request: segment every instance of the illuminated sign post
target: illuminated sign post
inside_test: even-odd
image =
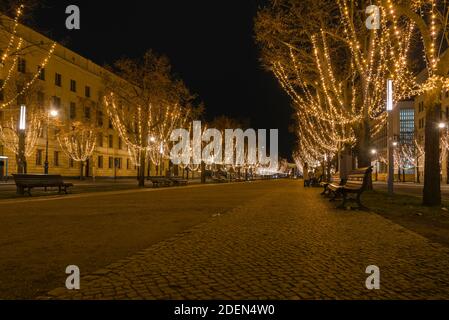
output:
[[[387,150],[388,154],[388,194],[393,196],[394,188],[393,190],[394,172],[394,166],[393,133],[392,115],[393,107],[393,80],[388,78],[387,83],[387,100],[386,104],[387,116],[387,134],[388,146]]]
[[[25,146],[25,141],[26,119],[26,108],[25,104],[20,106],[19,125],[18,129],[19,143],[19,153],[18,157],[19,159],[18,163],[19,165],[18,172],[22,174],[26,174],[26,167]]]

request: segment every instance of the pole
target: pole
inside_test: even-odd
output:
[[[24,174],[26,173],[25,158],[25,130],[19,130],[19,147],[18,162],[19,160],[18,173],[20,174]]]
[[[25,174],[26,172],[26,167],[25,146],[25,141],[26,119],[26,106],[21,104],[20,111],[19,128],[18,132],[19,138],[19,142],[18,163],[18,173],[21,174]]]
[[[48,158],[49,140],[49,114],[47,111],[47,120],[46,137],[46,150],[45,157],[44,170],[44,174],[48,174],[49,172],[49,163]]]
[[[393,182],[394,176],[394,170],[393,137],[393,124],[392,120],[393,102],[393,80],[389,79],[387,81],[387,123],[388,121],[387,133],[388,149],[387,147],[388,155],[388,194],[391,196],[394,192]]]

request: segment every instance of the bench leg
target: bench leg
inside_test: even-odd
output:
[[[16,189],[17,194],[22,195],[24,195],[25,191],[25,188],[21,186],[18,186]]]
[[[361,202],[361,197],[362,193],[360,193],[362,192],[358,193],[356,198],[356,202],[358,206],[358,209],[362,210],[366,210],[364,211],[368,210],[368,208],[364,206]]]
[[[347,194],[346,192],[342,192],[343,200],[342,198],[342,203],[338,206],[336,207],[339,209],[344,209],[346,208],[346,204],[348,200]]]
[[[337,190],[338,191],[333,191],[329,189],[330,193],[332,196],[332,197],[329,201],[331,202],[336,201],[336,200],[339,196],[339,191]]]
[[[27,194],[28,193],[30,197],[32,196],[31,191],[31,189],[33,188],[29,187],[28,188]]]
[[[320,195],[326,195],[327,191],[327,186],[325,186],[324,189]]]

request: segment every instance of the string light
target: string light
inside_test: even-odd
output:
[[[77,162],[84,162],[88,160],[92,155],[95,149],[96,145],[97,134],[96,130],[93,126],[84,124],[80,122],[72,122],[69,128],[62,128],[58,134],[57,139],[61,148],[66,155],[71,159]]]

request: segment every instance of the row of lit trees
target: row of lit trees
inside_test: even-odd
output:
[[[256,21],[256,36],[262,50],[262,60],[265,66],[274,73],[282,87],[291,97],[297,116],[298,154],[302,161],[320,161],[322,157],[333,156],[344,149],[350,149],[357,156],[359,166],[371,165],[371,138],[386,125],[385,90],[388,78],[394,81],[395,101],[423,94],[426,113],[425,152],[425,181],[423,202],[427,205],[440,204],[439,167],[439,132],[437,124],[441,106],[440,92],[448,86],[449,56],[443,54],[448,46],[447,27],[448,7],[444,1],[432,0],[381,0],[375,1],[349,0],[274,0],[259,12]],[[378,28],[367,28],[367,21],[377,23],[365,11],[372,5],[379,7],[380,19]],[[428,76],[424,82],[416,80],[416,76],[424,67]]]

